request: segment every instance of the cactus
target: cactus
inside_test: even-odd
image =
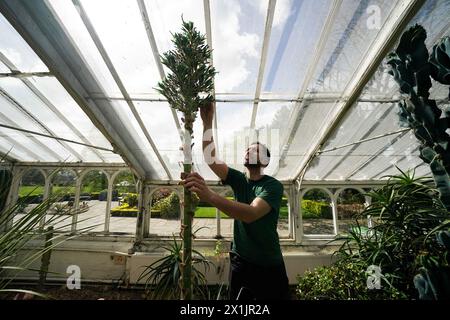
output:
[[[166,97],[171,107],[183,114],[182,121],[184,125],[183,139],[184,171],[180,178],[184,178],[192,169],[192,151],[193,125],[199,108],[213,101],[212,95],[215,70],[209,63],[211,56],[211,51],[206,43],[205,36],[196,30],[192,22],[186,22],[182,20],[182,33],[173,33],[173,39],[174,49],[164,53],[161,59],[162,63],[171,71],[164,80],[158,84],[157,91]],[[189,190],[184,187],[184,212],[181,233],[183,244],[181,287],[181,299],[192,299],[192,223],[196,205]]]
[[[426,256],[421,259],[422,268],[420,269],[420,273],[414,277],[414,284],[419,294],[419,298],[425,300],[439,300],[443,299],[447,300],[450,299],[450,235],[450,231],[441,231],[436,234],[437,242],[445,249],[444,254],[440,257],[436,257]]]
[[[399,103],[399,116],[401,124],[412,129],[420,144],[420,159],[429,164],[436,186],[439,191],[441,200],[448,210],[450,210],[450,137],[446,130],[450,128],[450,111],[446,111],[442,118],[442,110],[438,108],[435,100],[429,99],[429,92],[432,85],[431,78],[444,84],[450,84],[450,60],[449,55],[450,45],[450,38],[443,38],[433,49],[430,56],[425,44],[426,30],[418,24],[409,29],[403,34],[395,51],[389,54],[387,63],[391,67],[389,72],[399,85],[401,93],[407,97]]]
[[[435,80],[443,84],[450,85],[450,37],[447,37],[440,40],[433,48],[432,53],[429,59],[431,66],[431,77]],[[450,98],[450,89],[449,91],[449,100]]]

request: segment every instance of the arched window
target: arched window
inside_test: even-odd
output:
[[[303,226],[303,233],[306,235],[334,235],[334,224],[331,195],[324,189],[315,188],[306,191],[301,199],[301,207]]]
[[[337,209],[338,227],[339,233],[344,233],[349,231],[352,226],[356,225],[356,218],[359,217],[358,222],[362,228],[367,227],[367,219],[364,217],[362,220],[358,215],[364,210],[365,206],[365,198],[363,194],[358,190],[353,188],[347,188],[342,190],[338,191],[337,196]]]

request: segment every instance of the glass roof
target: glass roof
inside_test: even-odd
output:
[[[386,63],[374,57],[412,5],[418,1],[360,0],[265,0],[185,0],[72,0],[26,1],[4,0],[0,5],[0,152],[20,162],[128,163],[148,179],[158,181],[178,180],[183,158],[179,130],[181,117],[154,89],[167,72],[157,58],[172,47],[171,33],[179,30],[182,18],[193,22],[200,31],[206,34],[213,51],[212,63],[218,72],[215,79],[217,142],[219,158],[241,171],[245,145],[258,140],[270,146],[272,157],[266,173],[286,182],[300,177],[309,181],[377,180],[400,169],[415,169],[420,176],[429,174],[428,166],[421,165],[416,138],[399,125],[397,113],[398,88],[386,71]],[[427,44],[429,48],[440,38],[450,34],[450,2],[446,0],[427,0],[408,22],[408,26],[420,22],[428,32]],[[194,127],[193,167],[208,180],[218,181],[202,158],[202,122],[198,118]],[[352,98],[353,90],[363,79],[362,74],[376,60],[378,67],[359,95]],[[448,105],[448,89],[436,83],[431,96]],[[348,100],[357,101],[345,107]]]

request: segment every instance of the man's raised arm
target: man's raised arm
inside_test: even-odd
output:
[[[216,158],[216,148],[215,143],[213,138],[212,125],[214,114],[215,107],[215,103],[210,103],[212,104],[200,108],[200,112],[203,123],[203,134],[202,145],[204,158],[207,163],[211,169],[221,180],[225,180],[227,176],[228,172],[228,166],[223,162]]]

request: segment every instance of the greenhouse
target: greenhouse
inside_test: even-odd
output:
[[[236,217],[225,209],[237,198],[236,192],[206,159],[203,115],[207,101],[213,110],[212,133],[208,140],[215,143],[215,157],[237,172],[246,173],[245,154],[256,141],[270,150],[270,161],[263,172],[283,185],[276,230],[293,299],[434,299],[449,298],[450,220],[450,120],[450,0],[260,0],[0,0],[0,238],[0,297],[30,298],[30,294],[16,293],[17,288],[77,299],[76,290],[101,285],[149,293],[147,299],[213,299],[204,290],[223,290],[216,295],[227,296],[230,245],[236,237]],[[196,114],[175,106],[178,96],[189,102],[189,74],[168,98],[167,87],[195,58],[179,55],[184,39],[204,41],[205,62],[200,65],[199,87],[209,74],[213,79],[191,96]],[[221,198],[217,204],[187,188],[184,174],[193,171],[203,178],[209,193]],[[169,255],[182,254],[180,262],[178,278],[168,280],[153,266]],[[321,276],[350,282],[355,291],[342,293],[319,282]],[[171,65],[171,54],[188,59],[187,65]],[[192,270],[194,287],[186,288],[186,278]],[[67,283],[64,293],[51,290]],[[93,294],[92,299],[113,297]],[[191,25],[199,32],[188,32]],[[375,279],[379,272],[387,277]]]

